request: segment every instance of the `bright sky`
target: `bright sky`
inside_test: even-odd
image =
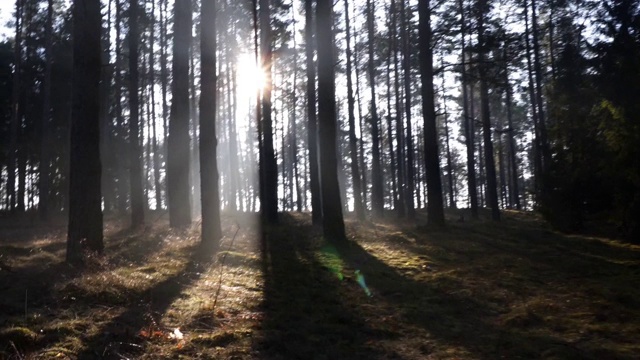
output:
[[[10,30],[7,26],[8,22],[12,19],[13,3],[8,0],[2,0],[0,3],[0,39],[4,39],[11,34]]]

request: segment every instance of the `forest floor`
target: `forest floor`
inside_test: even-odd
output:
[[[214,259],[204,260],[198,250],[198,224],[184,231],[170,230],[164,216],[142,229],[130,230],[123,221],[107,220],[105,228],[105,257],[91,259],[83,271],[64,264],[65,226],[33,224],[27,220],[0,219],[0,259],[6,266],[0,270],[0,359],[531,359],[638,359],[640,344],[640,247],[602,238],[554,233],[535,213],[505,212],[501,223],[484,220],[458,222],[461,211],[451,211],[447,228],[434,229],[413,223],[393,221],[367,222],[347,221],[349,244],[337,247],[323,240],[320,230],[312,226],[309,214],[282,214],[282,225],[268,230],[263,244],[253,216],[224,217],[221,250]],[[419,215],[418,224],[424,223],[424,214]]]

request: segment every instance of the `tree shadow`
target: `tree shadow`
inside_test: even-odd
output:
[[[77,359],[120,359],[144,354],[144,339],[139,335],[141,330],[146,326],[160,324],[159,320],[175,300],[180,297],[183,292],[197,282],[210,263],[201,262],[202,256],[199,251],[198,245],[194,244],[189,248],[190,254],[189,261],[181,272],[162,281],[150,288],[131,295],[137,302],[129,307],[122,313],[105,324],[93,335],[82,339],[84,350],[77,355]]]
[[[450,348],[460,348],[475,358],[483,359],[510,358],[545,358],[556,355],[560,358],[573,359],[591,359],[588,353],[560,338],[546,335],[525,329],[514,329],[497,322],[495,309],[484,305],[491,300],[477,298],[477,294],[470,294],[452,286],[442,286],[436,282],[418,281],[404,276],[395,269],[371,254],[355,242],[339,247],[339,253],[367,276],[367,284],[373,289],[374,297],[378,301],[385,302],[399,314],[405,323],[416,325],[426,330],[429,338],[433,339],[438,344],[446,344]],[[599,353],[607,358],[618,358],[618,355],[603,350]],[[421,349],[426,357],[432,352],[431,345],[426,345]]]
[[[260,359],[381,359],[383,355],[368,346],[368,342],[383,338],[390,335],[373,329],[350,308],[342,298],[345,290],[341,282],[321,265],[314,255],[313,236],[317,236],[318,232],[306,218],[302,225],[301,220],[288,214],[281,214],[281,226],[263,229],[262,266],[264,277],[264,297],[261,309],[264,313],[264,319],[253,347]]]

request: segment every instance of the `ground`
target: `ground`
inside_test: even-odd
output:
[[[164,215],[151,214],[148,226],[131,231],[122,220],[107,219],[105,231],[105,257],[91,257],[83,270],[64,264],[65,229],[64,225],[42,225],[30,219],[0,219],[0,359],[502,359],[636,359],[640,353],[640,247],[608,239],[555,233],[534,213],[506,212],[500,224],[484,219],[473,221],[462,211],[450,211],[447,228],[428,228],[421,213],[417,223],[391,220],[372,222],[347,221],[348,244],[335,244],[321,237],[321,231],[311,225],[310,214],[282,214],[280,226],[258,230],[255,215],[223,216],[224,236],[218,255],[207,259],[198,248],[198,224],[182,231],[169,229]]]

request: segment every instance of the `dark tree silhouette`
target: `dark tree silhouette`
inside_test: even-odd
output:
[[[323,218],[323,231],[326,238],[331,241],[341,242],[346,240],[338,180],[337,165],[337,149],[336,145],[337,127],[335,91],[335,74],[333,28],[333,0],[318,0],[316,12],[317,16],[318,68],[318,97],[321,183]]]
[[[427,200],[428,222],[434,225],[442,226],[445,222],[443,206],[443,200],[438,143],[438,138],[436,126],[436,117],[434,99],[434,89],[433,50],[432,46],[433,36],[431,25],[431,5],[429,0],[420,0],[418,5],[419,17],[420,59],[420,63],[422,90],[422,98],[424,122],[424,150],[427,184]]]
[[[175,227],[184,227],[191,224],[191,191],[189,182],[190,166],[189,103],[189,50],[191,42],[192,13],[190,0],[176,0],[175,5],[173,55],[173,73],[171,114],[169,125],[168,152],[168,200],[170,219],[170,226]]]
[[[144,218],[145,200],[142,181],[143,176],[142,169],[142,151],[140,143],[139,116],[139,89],[138,50],[139,42],[138,15],[139,7],[138,0],[131,0],[129,8],[129,109],[130,113],[129,126],[130,185],[131,195],[131,222],[132,228],[144,224]]]
[[[103,220],[101,206],[101,179],[99,105],[99,89],[101,70],[101,17],[99,0],[74,0],[73,6],[73,82],[69,186],[69,218],[66,260],[71,263],[81,263],[84,249],[101,254],[103,250]]]

